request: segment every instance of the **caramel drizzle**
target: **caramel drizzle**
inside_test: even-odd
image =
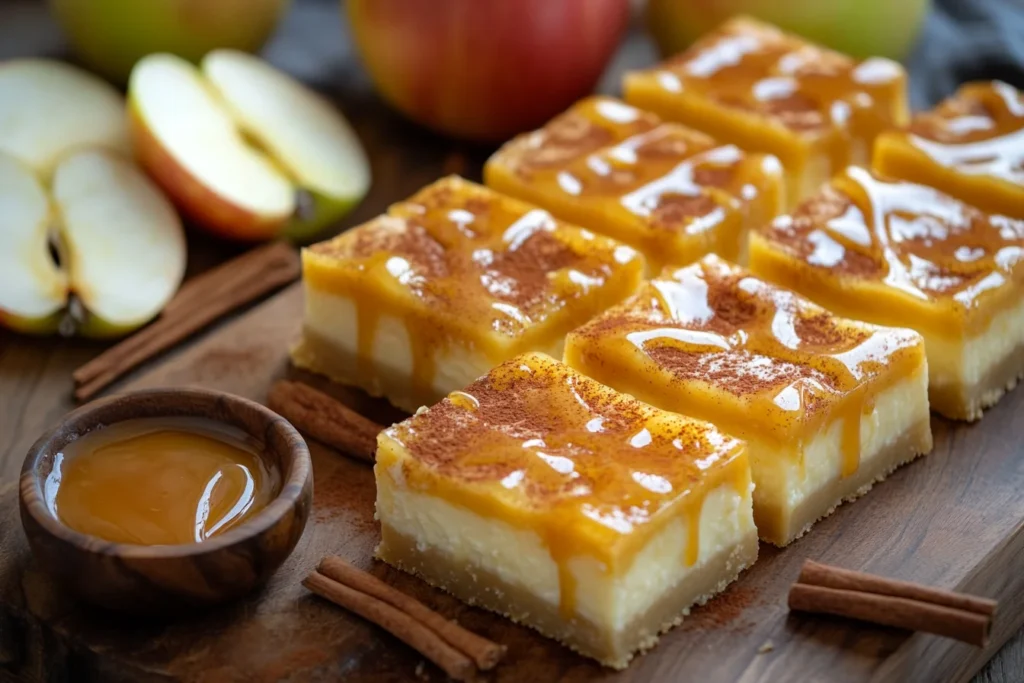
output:
[[[487,183],[539,204],[568,221],[575,222],[638,247],[658,266],[665,262],[684,264],[712,250],[732,259],[739,255],[744,216],[775,212],[760,205],[776,202],[776,198],[761,194],[778,173],[777,164],[760,155],[746,154],[733,145],[720,146],[703,134],[679,126],[641,119],[643,125],[610,121],[601,116],[598,104],[635,112],[639,111],[611,98],[593,98],[577,104],[569,112],[528,137],[514,140],[488,161]],[[568,121],[587,121],[592,133],[581,137],[576,147],[568,147],[559,133]]]
[[[390,207],[386,223],[379,219],[310,250],[331,255],[329,264],[311,257],[306,264],[305,278],[309,286],[350,296],[357,304],[359,366],[351,371],[367,385],[375,386],[380,378],[373,356],[382,314],[397,316],[404,328],[412,357],[411,385],[415,400],[432,403],[440,399],[433,387],[439,355],[453,336],[477,340],[475,346],[494,365],[520,348],[536,347],[537,330],[550,318],[566,329],[583,322],[601,300],[619,298],[626,294],[603,293],[604,288],[625,288],[617,283],[640,269],[639,257],[628,248],[554,221],[549,214],[462,180],[450,178],[431,185],[410,200]],[[357,251],[360,239],[370,244],[367,255]],[[489,327],[492,334],[480,335],[480,327]]]
[[[1024,185],[1024,99],[1019,91],[999,80],[986,83],[974,83],[963,86],[955,96],[944,102],[932,112],[918,115],[912,123],[907,134],[908,141],[941,165],[955,168],[961,173],[993,176],[1018,185]]]
[[[486,517],[495,518],[538,534],[558,568],[560,614],[568,620],[577,613],[577,579],[570,564],[575,557],[597,557],[613,572],[612,559],[622,561],[617,570],[626,572],[648,540],[670,521],[685,515],[688,535],[681,562],[692,567],[700,557],[699,525],[706,494],[729,481],[744,498],[750,487],[749,465],[737,442],[721,436],[711,427],[657,410],[601,386],[544,356],[525,355],[497,367],[486,377],[427,411],[389,429],[388,434],[406,447],[422,466],[402,468],[408,484]],[[654,514],[668,505],[678,507],[676,515]],[[509,495],[519,502],[508,504]]]

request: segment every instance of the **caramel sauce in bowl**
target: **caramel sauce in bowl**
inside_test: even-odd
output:
[[[238,598],[263,585],[293,550],[304,529],[312,503],[313,476],[308,448],[296,430],[276,413],[247,399],[211,390],[175,388],[139,391],[101,399],[75,410],[30,448],[20,479],[21,521],[39,566],[82,599],[102,607],[141,614],[186,612]]]

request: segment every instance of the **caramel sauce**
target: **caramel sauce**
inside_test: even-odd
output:
[[[493,365],[522,351],[550,347],[568,331],[598,311],[630,294],[643,269],[643,258],[624,245],[559,222],[545,212],[453,176],[436,182],[405,202],[392,206],[386,215],[304,251],[304,278],[307,286],[348,297],[357,304],[359,367],[351,369],[364,386],[373,386],[378,376],[372,356],[383,313],[399,319],[410,341],[413,363],[411,383],[417,395],[430,404],[438,357],[456,343],[478,349]]]
[[[235,527],[266,506],[276,496],[279,485],[277,472],[268,471],[258,451],[261,446],[237,430],[202,419],[184,418],[144,419],[116,423],[89,433],[68,444],[57,457],[43,490],[51,510],[68,528],[113,542],[141,545],[170,545],[200,543]]]
[[[881,177],[862,168],[852,167],[833,179],[830,189],[804,203],[791,217],[782,217],[760,231],[760,237],[797,260],[783,283],[798,277],[801,270],[817,272],[828,287],[816,289],[813,296],[834,310],[848,310],[857,305],[890,311],[894,317],[880,322],[908,325],[946,335],[987,326],[987,321],[1006,304],[1014,303],[1006,285],[1024,278],[1024,221],[983,213],[930,187]],[[878,295],[897,299],[901,305],[888,307],[878,303]],[[859,304],[850,304],[854,291],[862,298]],[[974,314],[980,307],[987,312],[983,315]]]
[[[915,147],[939,164],[965,174],[990,176],[1018,186],[1024,186],[1024,95],[1008,84],[998,81],[983,83],[972,83],[961,87],[954,97],[947,99],[932,111],[916,115],[906,133],[907,140]]]
[[[770,218],[777,212],[781,169],[773,158],[743,152],[733,145],[720,145],[703,134],[672,124],[661,123],[654,116],[608,97],[593,97],[583,100],[540,130],[520,136],[507,144],[488,161],[484,174],[490,186],[545,207],[556,215],[635,246],[658,268],[665,263],[685,264],[712,250],[732,258],[739,255],[745,218]]]
[[[752,19],[742,17],[731,20],[696,42],[693,46],[654,68],[626,75],[626,99],[743,147],[777,153],[789,170],[799,174],[807,161],[798,146],[815,143],[828,158],[833,170],[866,160],[870,148],[857,150],[886,128],[903,123],[906,117],[905,73],[897,63],[877,57],[860,62]],[[756,115],[764,124],[752,126],[733,115]],[[780,132],[796,135],[802,144],[780,136]]]
[[[689,537],[682,562],[692,566],[700,555],[699,520],[706,492],[729,483],[744,497],[750,489],[750,474],[744,445],[707,424],[657,409],[601,385],[542,354],[526,354],[498,366],[486,376],[434,406],[386,430],[384,438],[396,441],[412,456],[400,465],[389,461],[388,449],[379,449],[377,467],[389,469],[411,489],[424,491],[478,514],[536,532],[559,567],[561,613],[568,618],[575,613],[575,578],[569,560],[585,555],[606,563],[608,573],[621,576],[650,537],[681,514],[688,515]]]
[[[873,397],[918,366],[924,353],[920,336],[908,330],[886,329],[839,319],[801,297],[757,279],[745,271],[712,255],[689,267],[667,272],[647,284],[631,299],[569,335],[565,357],[572,366],[652,404],[709,421],[738,437],[782,446],[802,457],[792,446],[835,420],[840,420],[844,477],[859,468],[861,415],[871,412]]]

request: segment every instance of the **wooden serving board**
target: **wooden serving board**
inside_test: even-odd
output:
[[[726,592],[661,639],[660,645],[619,674],[603,668],[520,626],[456,600],[371,558],[379,531],[373,519],[374,486],[371,468],[311,442],[315,473],[315,512],[294,554],[264,590],[239,604],[173,621],[143,621],[101,612],[75,602],[35,568],[18,522],[13,485],[0,490],[0,577],[12,577],[0,586],[0,662],[26,680],[169,681],[353,681],[444,680],[442,673],[382,630],[307,593],[299,583],[324,554],[338,554],[373,572],[483,635],[509,645],[509,658],[491,677],[496,681],[669,680],[722,681],[966,681],[1024,622],[1024,391],[1018,389],[973,427],[934,419],[935,452],[900,471],[855,504],[845,506],[784,552],[762,545],[760,561]],[[945,639],[827,618],[788,614],[785,593],[806,558],[997,598],[1001,602],[991,644],[983,650]],[[126,388],[196,384],[263,400],[272,381],[287,374],[310,382],[382,421],[397,415],[374,400],[290,369],[285,351],[300,326],[302,291],[296,285],[130,383]]]

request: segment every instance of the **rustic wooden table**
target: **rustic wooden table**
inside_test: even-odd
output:
[[[353,55],[346,28],[335,1],[299,0],[266,52],[270,60],[330,95],[351,119],[373,159],[374,188],[359,209],[338,226],[341,230],[374,214],[390,202],[401,198],[396,186],[409,184],[411,175],[424,185],[443,172],[457,172],[475,178],[488,150],[446,141],[402,120],[379,101]],[[98,354],[106,345],[90,341],[28,338],[0,331],[0,492],[11,488],[30,443],[72,407],[70,375],[73,369]],[[66,48],[57,28],[48,18],[44,3],[27,0],[0,0],[0,60],[27,55],[63,55]],[[975,679],[979,682],[1015,683],[1024,680],[1024,631],[1011,640]],[[627,65],[647,63],[654,58],[653,49],[639,32],[633,32],[615,59],[600,89],[615,92],[617,75]],[[239,246],[220,243],[191,232],[189,272],[193,275],[239,252]],[[10,677],[0,663],[0,681]],[[17,524],[17,519],[5,519],[0,524]]]

